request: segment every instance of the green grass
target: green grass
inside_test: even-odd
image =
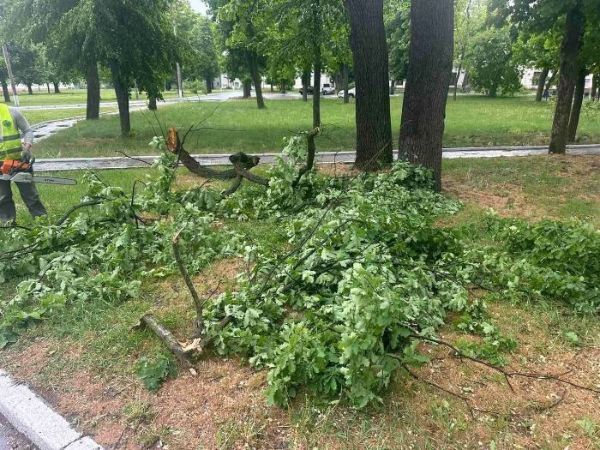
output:
[[[82,108],[71,108],[67,109],[51,109],[28,111],[23,111],[23,113],[31,124],[37,124],[42,122],[79,117],[85,117],[86,110]],[[116,108],[112,107],[101,107],[101,113],[107,113],[116,111]]]
[[[107,117],[95,122],[84,122],[38,145],[38,155],[43,157],[68,156],[113,156],[117,150],[139,155],[152,153],[147,143],[163,128],[175,126],[183,130],[202,121],[201,129],[190,136],[187,146],[190,151],[201,153],[258,152],[280,151],[284,137],[312,128],[311,104],[296,100],[269,101],[266,110],[258,111],[253,100],[220,103],[199,103],[168,106],[160,109],[156,117],[151,112],[137,112],[132,115],[132,137],[120,138],[118,117]],[[552,122],[553,106],[547,103],[537,103],[529,96],[493,99],[477,96],[460,96],[457,101],[449,100],[445,141],[445,146],[538,145],[547,144]],[[345,105],[337,100],[326,100],[322,105],[323,134],[318,141],[318,149],[334,151],[353,149],[355,145],[355,120],[354,105]],[[600,142],[600,121],[598,117],[583,114],[581,122],[580,142]],[[398,136],[402,97],[392,98],[394,143]]]
[[[85,104],[87,97],[85,89],[65,89],[59,94],[48,94],[46,90],[36,91],[31,95],[20,93],[19,97],[20,105],[23,106],[48,105],[77,104]],[[101,101],[112,102],[116,102],[116,97],[114,89],[101,89]],[[162,93],[165,98],[174,98],[178,93],[174,90],[166,92]],[[140,100],[147,99],[142,92],[139,97]],[[132,94],[132,100],[135,100],[135,94]],[[185,95],[192,95],[191,92]]]
[[[493,440],[501,448],[516,447],[519,428],[508,415],[501,415],[488,422],[472,421],[462,402],[432,388],[399,375],[393,382],[383,405],[357,412],[341,405],[331,405],[301,395],[289,411],[276,411],[276,421],[289,414],[289,428],[294,431],[288,448],[366,448],[373,449],[396,448],[476,448]],[[84,370],[95,376],[95,382],[113,386],[132,386],[133,368],[139,356],[152,356],[166,351],[149,332],[132,332],[131,327],[147,310],[154,310],[169,328],[184,335],[192,314],[187,293],[181,281],[173,278],[145,283],[140,297],[120,305],[109,305],[93,302],[68,309],[62,315],[30,328],[19,342],[6,352],[0,353],[0,365],[9,367],[28,354],[29,347],[47,343],[48,364],[34,377],[39,385],[56,387],[58,392],[70,383],[69,377]],[[600,174],[593,164],[599,159],[537,157],[525,158],[444,161],[444,180],[456,183],[458,190],[496,195],[514,189],[526,196],[527,205],[538,207],[541,217],[553,216],[564,220],[591,217],[600,226]],[[596,318],[578,316],[553,303],[511,305],[505,301],[492,305],[494,321],[505,335],[522,335],[528,358],[547,357],[554,352],[574,352],[565,338],[566,333],[575,333],[585,346],[598,346],[600,342],[599,324]],[[216,441],[225,448],[242,447],[245,441],[252,448],[265,448],[272,444],[262,432],[270,426],[271,410],[265,407],[264,416],[226,419],[220,426]],[[84,194],[86,187],[81,184],[73,187],[38,186],[52,219],[58,218]],[[148,169],[102,171],[98,173],[106,182],[130,190],[135,179],[142,179],[152,171]],[[266,239],[261,245],[279,246],[272,224],[251,222],[231,225],[236,230]],[[484,208],[475,201],[469,201],[463,214],[458,217],[458,223],[469,223],[484,214]],[[597,442],[595,425],[575,416],[582,424],[573,428],[574,435],[593,434]],[[545,448],[564,448],[570,443],[537,436],[535,442]],[[66,172],[55,175],[82,179],[82,172]],[[463,366],[461,380],[469,380],[470,368]],[[0,295],[10,296],[11,287],[0,287]],[[517,216],[525,213],[518,205],[510,213]],[[20,221],[29,221],[19,203]]]

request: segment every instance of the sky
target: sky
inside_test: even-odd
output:
[[[207,8],[203,0],[189,0],[191,5],[193,9],[204,14],[205,14]]]

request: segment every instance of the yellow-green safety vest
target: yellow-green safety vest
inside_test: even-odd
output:
[[[21,138],[19,131],[10,113],[8,105],[4,104],[0,104],[0,126],[2,132],[0,136],[0,160],[16,160],[20,159],[22,149]]]

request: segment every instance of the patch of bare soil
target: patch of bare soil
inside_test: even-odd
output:
[[[497,184],[488,186],[485,190],[480,190],[476,189],[472,186],[467,186],[459,181],[449,179],[444,181],[444,190],[454,198],[466,203],[472,203],[484,209],[493,209],[501,216],[508,217],[517,215],[528,218],[533,218],[540,217],[544,214],[543,210],[539,208],[525,195],[521,186],[510,184]]]

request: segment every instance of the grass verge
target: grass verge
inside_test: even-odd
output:
[[[145,286],[139,299],[115,307],[93,303],[30,329],[19,343],[0,355],[0,366],[31,382],[64,413],[76,418],[82,427],[107,447],[125,448],[152,447],[159,443],[180,449],[215,448],[313,448],[341,449],[440,448],[596,448],[600,443],[600,405],[597,398],[554,383],[523,379],[514,383],[514,393],[498,375],[454,358],[450,352],[434,347],[428,348],[433,360],[417,373],[420,378],[465,396],[476,408],[493,410],[495,414],[481,414],[468,409],[464,402],[424,383],[399,374],[381,406],[358,412],[337,403],[325,403],[301,394],[289,410],[265,407],[262,391],[266,378],[235,361],[208,357],[197,367],[197,375],[183,372],[154,395],[144,390],[133,372],[138,358],[166,353],[148,333],[130,330],[145,310],[152,309],[172,329],[184,335],[191,318],[190,300],[181,279],[169,278]],[[598,171],[593,169],[600,161],[598,157],[540,158],[447,161],[445,165],[445,181],[449,194],[462,199],[467,207],[454,223],[472,223],[493,205],[501,214],[536,220],[543,217],[591,219],[598,223],[598,215],[590,214],[591,209],[568,206],[570,202],[587,201],[599,211]],[[519,348],[509,357],[511,366],[542,372],[565,373],[585,384],[599,384],[600,323],[594,318],[576,316],[553,303],[513,304],[498,300],[490,305],[490,314],[503,335],[519,337]],[[221,280],[229,284],[240,267],[236,260],[217,261],[194,279],[201,293],[211,291]],[[82,193],[78,185],[67,199],[62,188],[50,187],[42,195],[57,217]],[[145,170],[101,172],[105,180],[129,189],[135,178],[144,176]],[[450,323],[441,333],[448,341],[466,338]],[[269,236],[272,230],[262,224],[244,224],[239,227],[252,227],[258,236]]]

